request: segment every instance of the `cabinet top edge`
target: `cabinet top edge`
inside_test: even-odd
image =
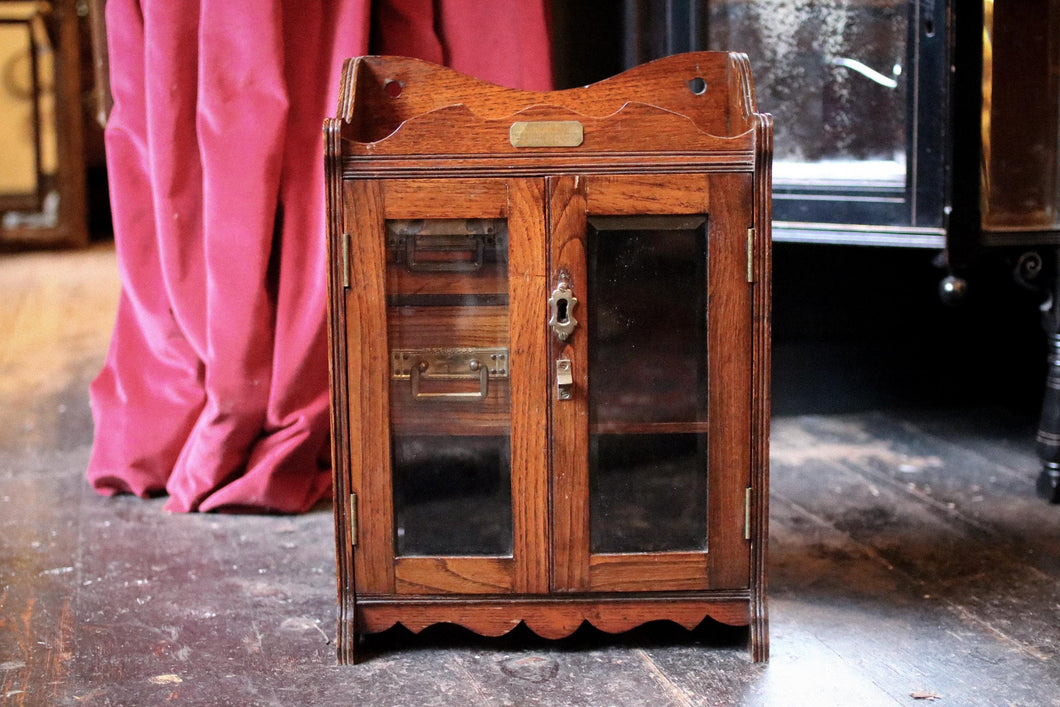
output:
[[[337,116],[331,121],[342,138],[343,151],[404,150],[408,144],[427,141],[428,149],[416,144],[407,152],[432,153],[429,144],[432,137],[450,141],[471,129],[482,130],[492,124],[502,124],[505,130],[516,120],[575,120],[586,124],[586,135],[605,126],[613,132],[627,132],[648,120],[654,123],[650,129],[640,131],[639,139],[655,146],[667,144],[657,139],[659,125],[669,130],[718,139],[735,138],[754,130],[763,117],[757,113],[751,68],[745,54],[721,52],[690,52],[655,60],[589,86],[555,91],[532,91],[501,87],[425,61],[401,57],[358,57],[345,62]]]

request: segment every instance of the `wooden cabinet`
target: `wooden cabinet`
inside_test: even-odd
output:
[[[523,622],[543,637],[568,636],[585,621],[609,632],[664,618],[692,628],[706,618],[749,627],[753,659],[767,657],[764,567],[767,518],[771,121],[755,112],[750,72],[742,55],[698,53],[663,59],[587,88],[541,94],[500,88],[415,60],[367,56],[347,63],[338,118],[327,122],[331,357],[341,662],[353,661],[356,636],[402,624],[414,631],[436,622],[453,622],[485,635],[501,635]]]

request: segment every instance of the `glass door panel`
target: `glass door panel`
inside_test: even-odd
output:
[[[588,324],[590,385],[589,394],[590,450],[590,552],[607,553],[706,550],[707,510],[707,279],[706,218],[702,217],[589,217],[587,230],[588,298],[594,308]]]
[[[747,229],[752,220],[750,175],[671,174],[634,176],[557,177],[550,181],[552,257],[550,268],[555,297],[567,292],[576,300],[565,307],[577,326],[554,333],[553,457],[554,591],[665,591],[747,586],[748,551],[743,536],[743,504],[749,476],[749,452],[741,425],[750,422],[750,289],[747,279]]]
[[[510,443],[509,344],[507,224],[505,219],[388,220],[387,224],[387,303],[388,337],[391,365],[391,442],[396,552],[398,556],[447,555],[511,556],[513,545]]]
[[[359,510],[353,561],[358,593],[415,595],[530,593],[547,591],[547,375],[543,353],[548,348],[543,327],[527,326],[528,314],[545,299],[544,181],[540,179],[450,179],[347,180],[346,222],[350,267],[347,293],[350,400],[357,413],[351,417],[351,488]]]

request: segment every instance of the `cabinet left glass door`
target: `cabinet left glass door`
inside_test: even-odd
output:
[[[346,216],[350,242],[351,287],[347,292],[348,350],[359,352],[348,360],[349,399],[362,405],[351,405],[351,439],[361,437],[361,455],[351,454],[351,488],[358,494],[359,526],[354,562],[359,594],[462,594],[525,593],[547,591],[547,461],[545,454],[547,372],[538,351],[543,350],[543,333],[524,316],[543,302],[545,262],[542,180],[409,179],[347,182]]]

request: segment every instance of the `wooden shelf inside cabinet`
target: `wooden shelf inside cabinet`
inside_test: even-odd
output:
[[[326,122],[333,447],[336,498],[340,662],[354,662],[356,637],[401,623],[414,631],[439,622],[455,623],[484,635],[501,635],[522,622],[544,637],[568,636],[585,621],[610,632],[665,618],[691,628],[706,618],[747,627],[752,659],[768,657],[765,575],[768,483],[771,117],[756,112],[750,68],[743,55],[705,52],[668,57],[585,88],[543,93],[501,88],[419,60],[363,56],[346,63],[337,117]]]

